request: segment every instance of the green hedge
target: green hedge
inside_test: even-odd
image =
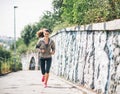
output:
[[[14,63],[13,60],[6,60],[8,61],[1,60],[0,63],[0,74],[5,74],[11,72],[22,70],[22,64],[21,63],[17,61],[18,62]]]

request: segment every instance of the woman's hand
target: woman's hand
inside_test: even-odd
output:
[[[40,49],[41,54],[42,53],[45,53],[45,50],[44,49]]]
[[[50,53],[52,56],[55,52],[54,51],[50,51]]]

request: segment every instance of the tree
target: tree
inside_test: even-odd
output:
[[[65,0],[53,0],[52,4],[53,6],[54,14],[53,12],[54,19],[55,21],[56,19],[56,23],[60,22],[59,23],[62,21],[61,16],[62,12],[63,12],[61,8],[62,8],[63,4],[63,1]]]
[[[30,41],[34,36],[33,29],[31,25],[27,25],[27,27],[26,25],[23,31],[22,30],[21,36],[23,39],[24,43],[28,46],[30,42]]]
[[[42,28],[46,28],[52,31],[53,27],[54,27],[55,21],[53,17],[53,15],[50,11],[46,11],[43,16],[37,24],[37,28],[41,29]]]
[[[110,5],[109,9],[110,11],[109,20],[112,19],[120,18],[120,0],[108,0],[109,2],[109,7]]]
[[[63,0],[63,4],[61,8],[62,13],[61,16],[63,20],[69,22],[69,23],[73,23],[73,10],[74,0]]]
[[[5,50],[4,48],[0,46],[0,58],[4,59],[8,59],[12,56],[11,55],[10,51]]]

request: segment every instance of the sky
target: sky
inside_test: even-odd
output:
[[[21,32],[24,28],[26,25],[30,24],[34,24],[34,23],[39,21],[42,16],[45,11],[52,11],[53,7],[52,9],[52,1],[54,0],[0,0],[0,36],[14,37],[14,6],[18,6],[18,8],[15,8],[15,14],[16,22],[15,20],[16,26],[15,24],[16,30],[15,29],[16,33],[16,38],[20,37]]]

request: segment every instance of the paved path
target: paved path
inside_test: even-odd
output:
[[[4,76],[0,76],[0,94],[96,94],[91,91],[83,90],[79,88],[78,88],[72,84],[71,84],[64,80],[52,74],[50,74],[50,78],[48,82],[48,87],[46,88],[44,88],[44,86],[42,82],[41,81],[41,75],[40,71],[18,71],[20,72],[15,72],[8,74]]]

